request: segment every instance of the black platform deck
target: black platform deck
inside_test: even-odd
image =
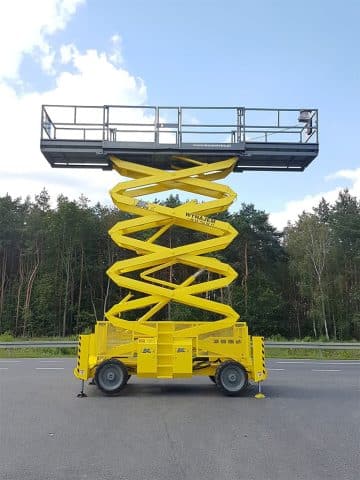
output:
[[[318,139],[317,110],[302,109],[294,110],[248,109],[241,107],[228,108],[198,109],[219,111],[226,110],[234,110],[236,115],[234,123],[206,123],[184,124],[181,120],[187,107],[177,108],[177,122],[159,122],[161,107],[145,107],[154,109],[154,119],[150,123],[109,121],[111,109],[121,108],[126,120],[126,113],[137,107],[119,107],[43,106],[41,150],[52,167],[63,168],[90,168],[111,169],[110,155],[114,155],[122,159],[163,169],[169,169],[178,155],[205,161],[209,163],[235,156],[239,159],[235,170],[303,171],[318,154]],[[246,124],[246,112],[267,114],[274,111],[277,122],[265,126],[262,121],[259,125]],[[301,115],[303,111],[307,112],[307,122],[290,125],[282,125],[280,113]],[[102,109],[102,120],[83,123],[87,113],[92,118],[91,109]],[[72,109],[71,120],[65,118],[69,108]],[[191,136],[193,141],[183,141],[186,136]],[[161,140],[161,135],[166,136],[167,143]],[[55,121],[54,110],[60,120]],[[79,111],[84,119],[79,121]],[[173,108],[164,107],[164,111]]]

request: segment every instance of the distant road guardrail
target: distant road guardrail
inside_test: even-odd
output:
[[[267,348],[308,349],[324,349],[345,350],[355,350],[360,349],[360,343],[356,342],[353,343],[349,342],[344,343],[326,342],[280,342],[268,341],[264,343]],[[12,342],[0,342],[0,348],[6,349],[27,348],[51,348],[76,347],[78,342],[76,341],[14,341]]]
[[[351,350],[355,349],[360,349],[360,343],[354,342],[341,343],[331,342],[273,342],[269,341],[265,342],[265,346],[269,348],[287,348],[292,349],[296,348],[303,349],[331,349],[340,350],[347,349]]]
[[[0,348],[8,348],[12,349],[19,348],[55,348],[72,347],[76,347],[78,342],[76,341],[21,341],[23,342],[17,341],[13,341],[9,342],[0,342]]]

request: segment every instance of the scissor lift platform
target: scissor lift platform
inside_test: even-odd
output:
[[[90,168],[111,169],[110,154],[125,160],[161,169],[170,169],[174,157],[183,156],[210,163],[233,157],[238,158],[234,171],[254,170],[291,171],[303,171],[318,154],[318,113],[316,109],[260,109],[240,107],[153,107],[105,106],[79,106],[47,105],[42,107],[41,150],[52,167],[63,168]]]
[[[207,375],[225,395],[238,395],[246,389],[250,381],[258,382],[260,398],[261,383],[267,378],[263,337],[250,336],[246,323],[240,321],[238,313],[214,295],[209,297],[208,292],[226,288],[238,275],[231,267],[209,253],[220,251],[227,247],[238,233],[229,223],[213,218],[213,214],[226,211],[237,197],[230,187],[217,182],[234,171],[303,171],[318,154],[318,115],[316,109],[250,109],[242,107],[206,107],[52,106],[42,106],[41,150],[52,167],[115,169],[123,179],[110,191],[114,204],[131,217],[118,222],[108,233],[119,247],[134,252],[137,256],[117,261],[106,273],[127,295],[104,314],[105,318],[97,321],[94,333],[80,336],[77,363],[73,374],[82,381],[82,397],[84,381],[93,378],[98,387],[107,394],[115,394],[125,386],[132,375],[164,379]],[[171,190],[178,190],[210,198],[201,202],[194,200],[172,207],[145,201],[141,197]],[[172,302],[205,311],[218,320],[198,322],[195,315],[185,321],[175,318],[160,319],[157,315]],[[161,244],[160,238],[175,226],[198,232],[189,243],[175,248]],[[184,264],[188,276],[177,283],[165,270]],[[134,320],[128,320],[129,311],[140,312]]]

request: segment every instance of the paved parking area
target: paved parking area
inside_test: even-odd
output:
[[[241,398],[223,397],[206,377],[172,381],[143,380],[132,378],[124,391],[116,397],[104,397],[95,386],[87,386],[88,398],[76,398],[81,383],[72,377],[73,359],[0,359],[0,480],[70,480],[74,479],[101,480],[287,480],[355,480],[359,479],[360,417],[360,361],[303,361],[269,360],[270,375],[264,386],[265,400],[255,400],[253,389]]]

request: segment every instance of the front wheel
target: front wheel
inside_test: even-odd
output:
[[[215,378],[215,382],[220,391],[228,396],[236,396],[240,394],[245,390],[248,385],[248,375],[244,367],[240,363],[233,361],[226,361],[219,366],[216,371]]]
[[[97,368],[95,375],[95,382],[98,387],[102,391],[107,394],[114,394],[118,393],[122,389],[123,389],[127,382],[129,377],[127,369],[123,363],[114,359],[103,361]]]

